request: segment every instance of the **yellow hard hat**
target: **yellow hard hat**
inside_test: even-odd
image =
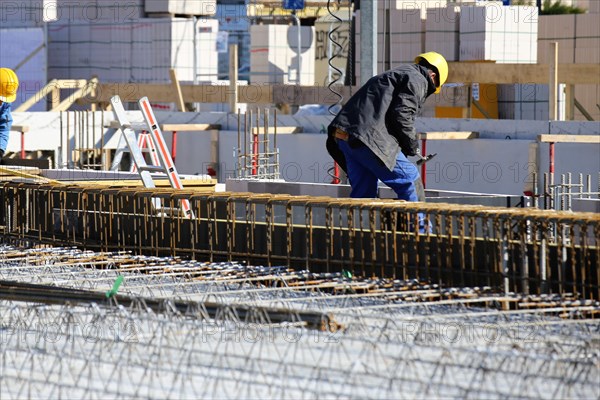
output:
[[[6,68],[0,68],[0,101],[11,103],[15,101],[17,96],[17,91],[19,84],[18,77],[12,69]]]
[[[437,69],[438,83],[435,93],[439,93],[442,85],[446,82],[448,75],[448,66],[447,62],[444,57],[440,54],[436,52],[427,52],[417,56],[415,59],[415,63],[419,64],[423,60],[427,61],[429,64]]]

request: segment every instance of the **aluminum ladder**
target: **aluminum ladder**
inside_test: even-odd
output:
[[[148,143],[150,149],[154,148],[158,156],[159,165],[148,165],[139,144],[143,144],[142,139],[138,140],[124,109],[123,104],[118,95],[111,98],[111,105],[118,121],[122,132],[122,137],[125,141],[131,155],[136,170],[139,174],[145,188],[155,188],[156,186],[151,173],[164,173],[169,180],[171,187],[177,189],[183,189],[182,182],[169,152],[149,101],[147,97],[141,98],[138,103],[150,132],[149,136],[144,137],[144,140],[152,141],[152,144]],[[181,212],[185,218],[193,218],[189,200],[185,199],[181,199]],[[156,210],[164,210],[161,204],[161,199],[155,197],[152,201]]]

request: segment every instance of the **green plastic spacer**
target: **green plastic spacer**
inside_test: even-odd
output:
[[[106,292],[106,297],[109,298],[110,298],[117,294],[118,291],[124,279],[125,278],[121,275],[119,275],[116,279],[113,285],[112,289]]]

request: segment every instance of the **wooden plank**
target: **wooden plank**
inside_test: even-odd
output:
[[[42,88],[36,93],[30,97],[18,107],[13,110],[15,112],[24,112],[28,110],[43,98],[45,98],[48,94],[53,92],[57,86],[57,79],[52,80]]]
[[[301,133],[304,129],[300,126],[278,126],[277,129],[277,134],[288,134]],[[264,134],[264,129],[265,128],[261,127],[257,129],[257,127],[253,127],[252,133]],[[274,134],[275,130],[273,126],[270,126],[268,130],[269,135],[270,134]]]
[[[479,138],[479,132],[463,132],[459,131],[457,132],[426,132],[420,133],[420,139],[435,140],[461,140],[474,139]]]
[[[49,183],[61,185],[64,183],[44,177],[37,175],[27,173],[20,170],[21,168],[17,169],[9,168],[0,166],[0,174],[5,175],[3,176],[11,175],[15,177],[34,179],[36,182],[41,180],[42,181]]]
[[[85,87],[88,81],[84,79],[62,79],[58,80],[55,80],[55,82],[54,87],[58,87],[60,89],[75,89]]]
[[[39,175],[40,173],[40,169],[35,167],[24,166],[12,167],[5,166],[1,167],[5,169],[5,170],[0,171],[0,176],[14,176],[14,173],[12,171],[18,171],[27,173],[30,175]],[[11,172],[7,172],[6,170],[10,170]]]
[[[173,88],[175,92],[177,101],[176,102],[178,109],[181,113],[186,111],[183,97],[180,84],[178,79],[176,73],[175,69],[171,68],[169,72],[170,72],[170,76]]]
[[[12,125],[11,127],[11,131],[20,132],[28,132],[29,130],[29,126],[27,125]]]
[[[57,106],[50,111],[67,111],[78,99],[87,97],[95,88],[98,83],[98,78],[92,78],[88,83],[70,95]]]
[[[273,85],[263,87],[268,88],[272,91],[273,104],[293,104],[297,105],[310,104],[336,104],[340,99],[337,95],[332,92],[327,86],[309,86],[287,85]],[[357,89],[353,87],[343,86],[334,86],[333,89],[341,95],[343,100],[347,101]]]
[[[600,144],[600,135],[577,135],[555,134],[542,134],[538,136],[538,141],[545,143],[587,143]]]
[[[449,62],[449,70],[448,83],[491,83],[500,84],[521,83],[525,84],[528,83],[547,84],[550,73],[550,65],[546,64],[505,64],[483,63],[471,63]],[[600,64],[558,64],[558,79],[559,83],[575,84],[600,84]]]
[[[146,96],[153,102],[176,102],[176,95],[172,90],[172,85],[168,84],[142,84],[120,83],[99,83],[98,88],[97,95],[95,99],[87,98],[82,100],[87,103],[96,102],[107,103],[115,95],[119,95],[123,102],[137,102],[141,96]],[[221,85],[201,84],[199,85],[181,85],[182,94],[185,102],[218,103],[227,103],[228,99],[229,85]],[[238,102],[241,103],[264,104],[272,104],[272,94],[270,86],[266,85],[243,85],[238,87],[239,91]]]
[[[164,124],[160,125],[162,131],[175,131],[179,132],[190,131],[197,131],[218,130],[222,129],[220,124],[209,124],[196,123],[192,124]]]
[[[526,83],[547,84],[550,71],[550,65],[526,64],[498,64],[487,62],[476,62],[470,63],[450,62],[448,83],[493,83],[497,84]],[[340,99],[325,86],[277,85],[239,85],[238,103],[259,104],[336,104]],[[108,104],[112,96],[119,95],[124,102],[136,102],[142,96],[146,96],[153,102],[177,102],[177,96],[172,89],[171,84],[98,83],[96,98],[89,96],[82,99],[83,103],[99,102]],[[200,85],[181,85],[182,95],[185,102],[218,103],[229,103],[230,85],[202,84]],[[600,64],[558,64],[558,82],[570,84],[600,84]],[[335,90],[340,92],[345,102],[358,88],[344,86],[334,86]]]
[[[83,186],[123,187],[143,187],[143,182],[140,180],[132,179],[130,180],[85,180],[69,181],[65,183]],[[187,179],[183,181],[186,190],[213,192],[217,181],[214,179],[209,180],[205,179],[201,179],[195,180]],[[172,187],[168,179],[154,179],[154,182],[157,188],[172,188]]]

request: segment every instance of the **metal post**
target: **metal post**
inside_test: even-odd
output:
[[[20,157],[21,159],[25,159],[25,133],[23,130],[20,132],[21,136],[20,135],[21,144]]]
[[[567,202],[567,210],[571,211],[572,209],[572,198],[573,194],[572,185],[573,184],[572,179],[572,174],[570,171],[567,175],[567,182],[568,186],[567,191],[568,191]]]
[[[557,111],[558,87],[558,42],[552,42],[549,44],[550,48],[549,54],[551,62],[550,62],[549,85],[549,119],[553,121],[557,120],[558,115]]]
[[[555,143],[550,141],[549,146],[549,186],[552,190],[554,183],[555,161]],[[552,203],[553,199],[551,199]]]
[[[542,236],[540,248],[540,267],[541,281],[540,288],[542,294],[547,294],[548,292],[547,276],[546,265],[546,237],[545,239],[546,232],[541,231]]]
[[[297,72],[297,84],[300,85],[301,83],[301,60],[302,48],[301,43],[302,45],[301,38],[301,25],[300,20],[296,14],[295,15],[295,11],[293,11],[291,16],[293,17],[296,22],[297,28],[297,42],[298,40],[297,47],[298,51]]]
[[[424,161],[421,165],[421,178],[423,186],[423,188],[426,188],[426,164]],[[425,157],[427,154],[427,147],[426,145],[427,141],[426,136],[424,136],[422,140],[422,153]]]
[[[361,62],[360,71],[361,85],[364,85],[369,79],[377,74],[377,5],[375,0],[362,0],[360,7],[361,29],[360,39],[361,51],[360,58]]]
[[[533,183],[533,207],[535,208],[539,208],[539,198],[538,179],[538,174],[534,171],[532,175]]]
[[[229,95],[229,112],[232,113],[236,112],[238,105],[237,100],[238,102],[238,48],[237,44],[230,44],[229,47],[229,84],[230,88]]]
[[[508,238],[508,229],[503,225],[501,229],[502,245],[502,269],[504,277],[504,292],[507,296],[510,292],[509,267],[509,261]]]
[[[566,200],[568,195],[567,190],[567,184],[565,178],[565,174],[561,174],[560,185],[560,206],[559,210],[563,211],[566,210]]]

